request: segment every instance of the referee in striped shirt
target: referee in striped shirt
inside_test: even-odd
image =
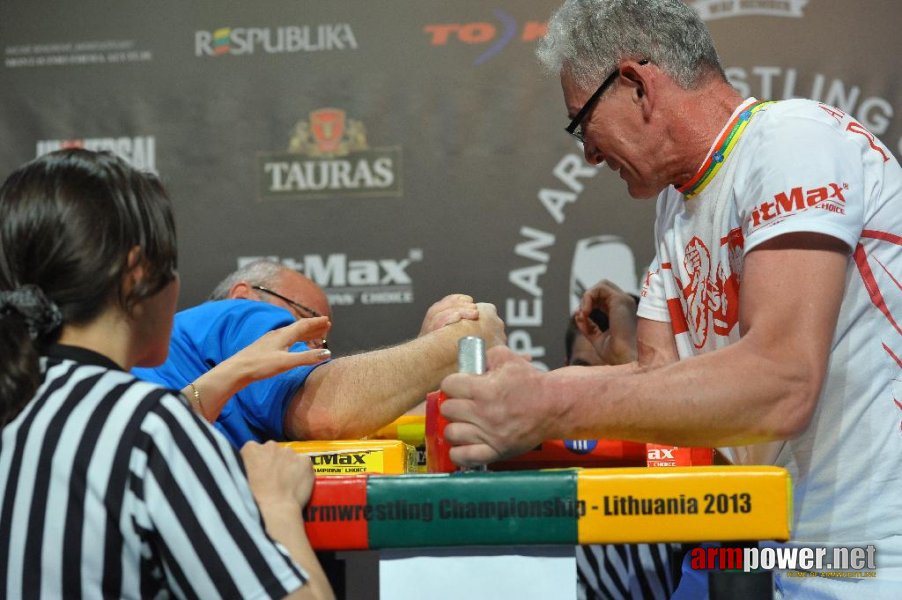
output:
[[[0,190],[0,598],[52,597],[328,598],[333,595],[304,534],[301,509],[311,493],[313,478],[309,461],[273,444],[245,446],[241,457],[212,428],[195,415],[181,395],[133,378],[128,369],[136,365],[155,365],[165,359],[178,290],[175,232],[169,201],[159,181],[109,154],[67,149],[38,158],[16,170]]]

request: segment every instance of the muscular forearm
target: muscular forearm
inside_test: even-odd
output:
[[[457,341],[463,336],[480,334],[478,321],[462,320],[400,345],[357,355],[339,358],[315,370],[292,401],[286,420],[286,431],[292,439],[330,439],[355,438],[367,435],[395,419],[424,399],[427,393],[438,388],[443,377],[456,370],[457,354]]]
[[[605,373],[623,375],[619,377],[593,377],[568,369],[549,373],[542,385],[563,397],[557,418],[552,419],[551,437],[578,438],[606,438],[648,441],[688,446],[723,446],[742,445],[789,438],[805,427],[816,403],[823,371],[816,372],[799,364],[782,364],[755,350],[753,342],[743,341],[717,352],[670,364],[653,370],[643,369],[612,371]]]

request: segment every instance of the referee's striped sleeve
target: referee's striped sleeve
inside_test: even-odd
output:
[[[238,597],[281,597],[301,586],[307,578],[282,547],[268,537],[238,456],[225,439],[193,413],[183,398],[170,391],[134,378],[131,374],[98,365],[42,358],[43,381],[33,398],[16,417],[0,430],[0,598],[43,597],[130,598],[168,596],[191,598]]]
[[[306,582],[306,576],[293,562],[285,550],[267,535],[246,479],[232,450],[221,436],[199,420],[179,398],[166,394],[145,417],[130,470],[142,480],[141,498],[135,497],[136,506],[140,506],[136,521],[154,536],[154,541],[165,558],[163,567],[168,581],[188,596],[209,597],[282,597]]]

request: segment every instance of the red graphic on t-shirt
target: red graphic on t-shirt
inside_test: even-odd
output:
[[[711,256],[710,252],[702,240],[694,236],[685,247],[683,266],[689,278],[685,285],[674,275],[684,300],[684,313],[689,327],[693,332],[694,346],[701,349],[706,344],[709,331],[712,327],[716,335],[728,336],[738,321],[739,309],[738,303],[744,239],[740,228],[736,228],[720,240],[721,246],[727,246],[728,264],[718,263],[712,280]]]
[[[694,342],[697,349],[704,346],[707,339],[708,331],[709,308],[708,293],[711,285],[710,278],[710,252],[699,237],[693,237],[687,245],[684,252],[683,266],[688,275],[689,279],[686,285],[681,285],[682,294],[685,300],[685,312],[687,320],[694,333]]]
[[[887,322],[898,335],[902,336],[902,326],[897,318],[892,312],[887,297],[895,297],[902,292],[902,283],[897,277],[874,253],[870,255],[865,251],[863,244],[859,243],[852,255],[863,283],[873,305],[885,318]],[[898,246],[902,246],[902,236],[893,233],[864,229],[861,234],[862,239],[872,239]],[[871,261],[882,271],[891,284],[881,289],[878,283],[878,278],[871,267]],[[902,360],[885,341],[880,341],[884,350],[902,369]],[[899,398],[893,396],[893,402],[902,411],[902,403]],[[902,422],[900,422],[900,432],[902,432]],[[899,386],[893,388],[898,390]]]
[[[723,263],[718,265],[717,276],[717,293],[718,305],[714,310],[714,330],[718,335],[725,336],[729,335],[739,318],[739,302],[740,274],[742,270],[744,239],[741,228],[735,228],[720,240],[721,246],[726,246],[728,253],[728,264],[725,272]]]
[[[881,146],[875,136],[862,125],[856,121],[850,120],[845,129],[852,133],[864,136],[866,139],[870,148],[881,156],[884,162],[888,162],[891,159],[887,152]],[[818,106],[830,116],[835,119],[838,124],[841,125],[847,114],[838,109],[821,103]]]

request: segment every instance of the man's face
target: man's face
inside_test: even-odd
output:
[[[631,196],[635,198],[646,198],[656,196],[667,184],[654,175],[660,172],[654,165],[655,154],[651,128],[645,120],[635,85],[621,85],[622,81],[618,81],[595,102],[586,115],[582,125],[584,133],[584,154],[587,161],[594,166],[604,162],[626,182]],[[561,71],[561,80],[566,108],[571,119],[577,114],[595,90],[583,90],[575,83],[568,70]]]

